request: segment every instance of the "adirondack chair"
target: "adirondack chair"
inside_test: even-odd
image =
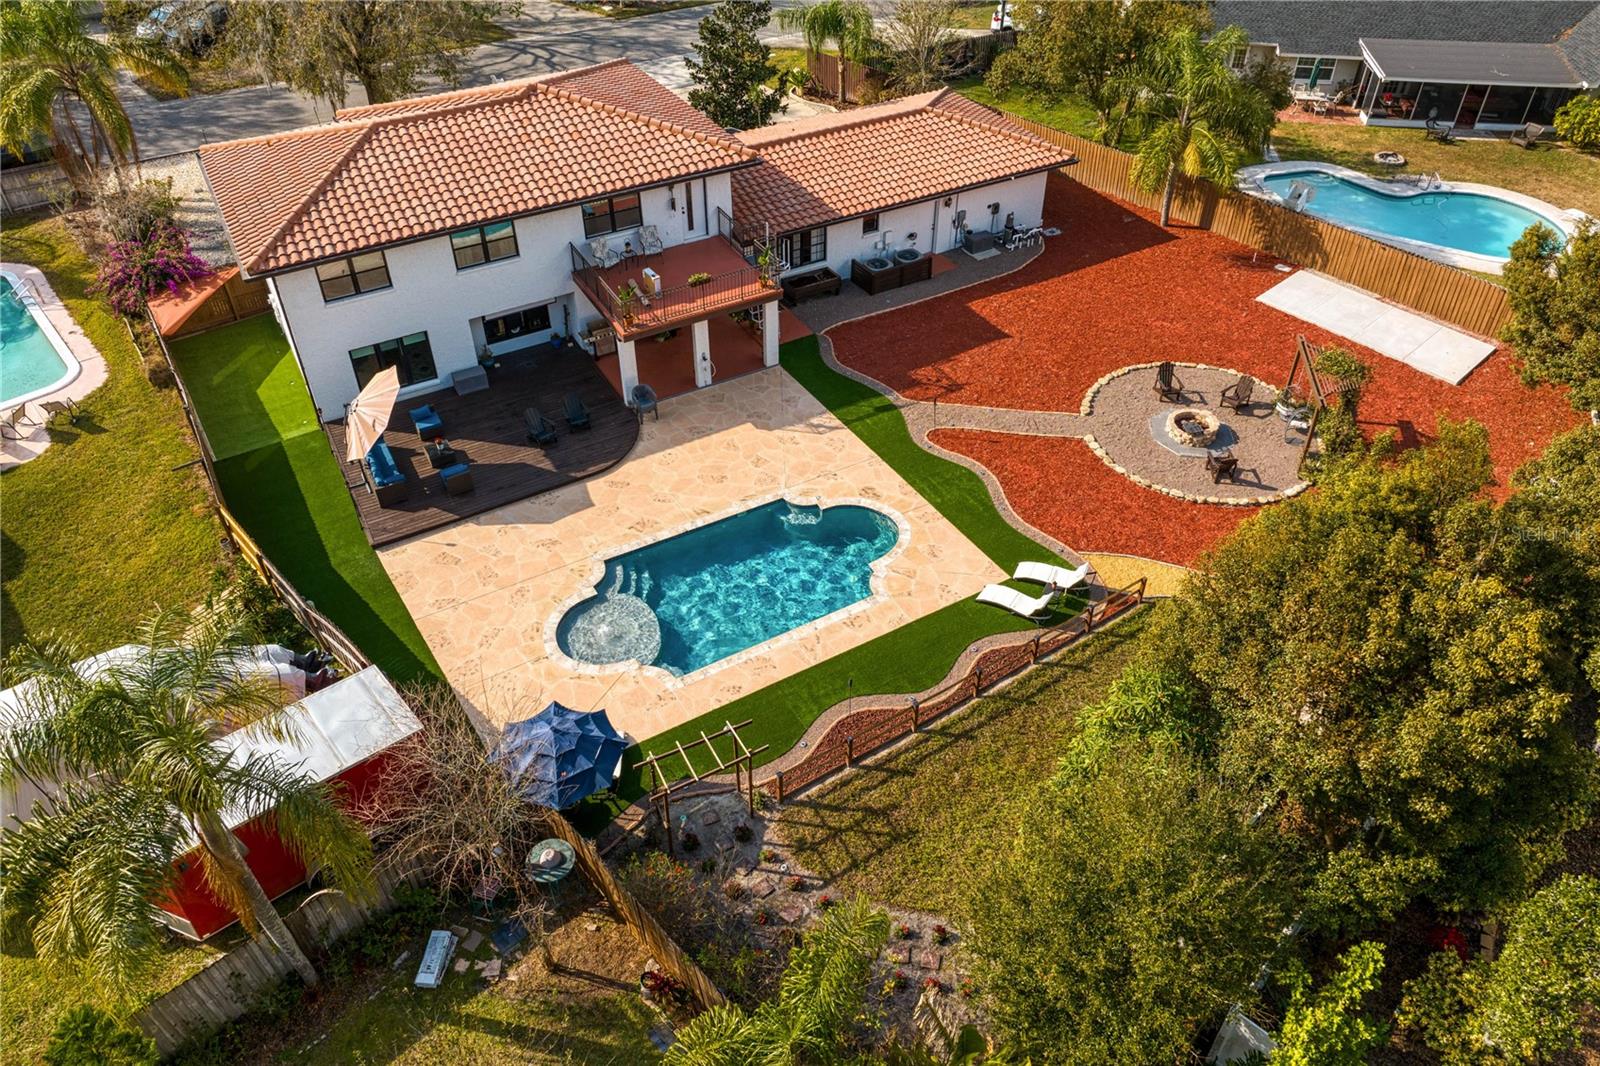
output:
[[[1238,381],[1222,390],[1219,402],[1221,407],[1237,411],[1241,410],[1250,403],[1255,383],[1254,379],[1247,375],[1241,375]]]
[[[1154,391],[1163,402],[1181,402],[1184,395],[1181,379],[1175,374],[1173,362],[1168,361],[1160,364],[1154,386]]]
[[[1205,462],[1205,468],[1212,475],[1214,485],[1226,477],[1230,482],[1236,479],[1238,460],[1229,450],[1219,453],[1215,453],[1208,456]]]

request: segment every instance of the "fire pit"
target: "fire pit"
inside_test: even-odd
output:
[[[1381,150],[1374,153],[1373,157],[1376,162],[1382,165],[1396,167],[1403,167],[1407,161],[1401,153],[1390,150]]]
[[[1203,448],[1209,445],[1216,439],[1220,426],[1217,416],[1209,411],[1197,409],[1180,409],[1171,413],[1166,420],[1166,431],[1174,442],[1187,447]]]

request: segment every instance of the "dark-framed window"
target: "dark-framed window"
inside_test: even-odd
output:
[[[437,374],[427,332],[421,332],[352,349],[349,353],[359,387],[363,387],[381,370],[390,366],[397,366],[400,385],[405,386],[435,379]]]
[[[638,227],[642,224],[642,210],[640,198],[637,194],[625,194],[588,202],[580,205],[586,238]]]
[[[383,251],[377,251],[353,256],[319,265],[315,269],[324,300],[330,302],[359,294],[387,288],[392,284]]]
[[[521,336],[546,331],[551,328],[550,303],[486,318],[483,323],[486,343],[494,344]]]
[[[863,235],[873,234],[879,232],[880,222],[880,216],[877,212],[863,217],[862,222],[862,231]]]
[[[458,270],[486,263],[515,257],[519,254],[513,222],[507,221],[452,233],[450,239],[456,266]]]
[[[812,229],[784,235],[780,240],[780,249],[782,257],[789,267],[796,267],[825,260],[827,256],[826,245],[826,227],[817,227]]]

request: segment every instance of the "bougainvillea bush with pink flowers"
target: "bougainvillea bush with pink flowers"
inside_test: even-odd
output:
[[[146,299],[163,291],[176,292],[183,283],[212,274],[212,267],[192,252],[188,235],[180,225],[163,218],[152,225],[147,239],[112,242],[107,248],[100,265],[95,290],[104,295],[115,311],[127,317],[141,313]]]

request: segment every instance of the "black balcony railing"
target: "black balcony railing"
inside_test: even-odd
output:
[[[777,298],[781,295],[775,280],[778,268],[755,265],[715,275],[703,275],[697,283],[664,287],[659,294],[641,291],[631,278],[614,287],[605,275],[609,268],[595,258],[588,250],[568,243],[573,275],[600,313],[627,333],[637,334],[691,322],[718,312]]]

